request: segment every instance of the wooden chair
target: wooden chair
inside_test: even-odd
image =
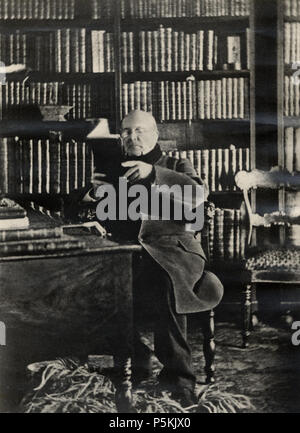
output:
[[[268,245],[256,247],[251,247],[250,245],[254,227],[265,227],[270,228],[275,225],[279,225],[285,227],[290,227],[294,224],[300,224],[300,209],[296,207],[289,212],[284,212],[278,211],[261,215],[252,212],[249,196],[249,192],[252,188],[267,189],[277,189],[282,188],[283,191],[294,190],[300,190],[300,172],[289,173],[288,171],[274,167],[269,171],[264,171],[255,169],[249,172],[243,171],[238,172],[235,177],[236,184],[243,192],[244,199],[248,217],[248,232],[246,254],[241,274],[241,278],[245,289],[242,309],[243,325],[242,335],[243,339],[243,348],[247,347],[250,334],[251,314],[252,305],[251,298],[254,285],[258,283],[287,284],[300,284],[300,248],[285,241],[283,236],[281,242],[276,245]]]

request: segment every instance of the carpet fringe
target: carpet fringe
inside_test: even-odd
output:
[[[114,399],[115,387],[109,378],[96,372],[90,372],[87,365],[82,365],[74,361],[70,362],[62,359],[42,363],[41,369],[36,366],[40,363],[29,365],[28,370],[32,372],[31,390],[22,401],[22,411],[27,413],[117,413]],[[157,393],[155,385],[150,383],[133,392],[133,403],[137,413],[189,413],[193,412],[220,413],[235,413],[255,409],[248,397],[238,394],[233,394],[221,391],[216,384],[209,386],[200,394],[198,405],[185,408],[171,398],[169,392]],[[39,384],[36,383],[39,378]]]

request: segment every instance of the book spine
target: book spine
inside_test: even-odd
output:
[[[63,194],[69,194],[70,190],[69,189],[69,146],[68,142],[64,141],[62,143],[61,141],[60,152],[60,167],[61,171],[60,180],[60,192]]]
[[[85,153],[84,155],[85,150],[82,142],[81,141],[77,141],[77,180],[78,188],[82,188],[84,186],[85,170]]]
[[[41,252],[47,253],[59,251],[63,251],[77,249],[85,247],[85,243],[81,241],[73,239],[75,240],[51,240],[33,241],[29,242],[23,241],[23,243],[18,242],[16,243],[12,242],[5,244],[0,244],[0,254],[3,255],[22,254],[26,254],[43,253]]]
[[[224,210],[222,209],[217,208],[215,209],[214,228],[214,253],[213,255],[215,259],[224,260]],[[227,255],[227,250],[226,253]]]
[[[33,193],[42,193],[41,171],[41,140],[37,140],[35,139],[33,140],[32,141],[32,154],[33,162],[32,166],[33,174],[32,173],[33,179]]]
[[[176,119],[179,120],[182,118],[181,107],[182,109],[181,92],[181,83],[182,82],[178,81],[175,83],[176,87]]]
[[[146,53],[146,69],[144,69],[148,72],[152,72],[152,33],[151,31],[147,31],[146,34],[146,48],[147,46]]]
[[[55,137],[50,140],[50,146],[49,150],[50,158],[50,193],[59,193],[60,191],[60,159],[61,161],[60,154],[60,141]]]
[[[159,60],[160,71],[166,71],[166,59],[165,40],[165,29],[161,26],[160,25],[159,32],[159,48],[160,62]]]
[[[43,142],[43,143],[41,151],[42,153],[42,166],[41,173],[42,171],[41,177],[42,187],[42,191],[46,193],[50,193],[50,143],[48,139]]]
[[[300,128],[296,128],[295,131],[295,141],[294,158],[295,162],[294,167],[295,171],[299,171],[300,173]],[[300,10],[299,11],[300,13]]]
[[[78,174],[77,167],[78,169],[78,164],[77,159],[78,161],[77,143],[74,139],[69,142],[69,190],[71,191],[78,188]]]
[[[233,260],[234,258],[234,252],[235,248],[234,239],[234,209],[224,209],[224,254],[226,250],[226,259]]]
[[[182,70],[189,71],[190,69],[190,34],[186,33],[185,35],[184,44],[184,69]]]
[[[216,190],[218,191],[222,191],[222,185],[221,181],[222,177],[223,159],[223,149],[219,149],[221,148],[217,149],[216,160]]]
[[[121,35],[121,53],[122,71],[124,72],[128,72],[128,55],[127,36],[126,32],[122,32]],[[140,42],[139,49],[140,55],[139,57],[141,61],[141,44]]]
[[[32,180],[33,175],[32,170],[33,166],[32,162],[33,158],[32,152],[33,154],[33,140],[24,140],[23,143],[22,161],[23,181],[23,192],[26,193],[32,193],[33,191],[32,185],[33,183],[33,178]]]
[[[81,28],[79,31],[79,72],[84,73],[86,72],[86,30],[85,28]]]
[[[153,31],[152,34],[152,54],[153,70],[156,72],[158,72],[160,67],[159,56],[159,32],[157,31]]]
[[[172,28],[167,28],[165,29],[166,41],[165,45],[166,53],[166,71],[172,71],[172,32]]]
[[[0,194],[7,193],[8,193],[8,140],[9,139],[0,137]]]
[[[201,177],[204,182],[208,185],[209,185],[209,150],[207,149],[205,149],[201,151],[202,160],[201,158]]]
[[[284,165],[286,169],[290,172],[294,171],[293,170],[293,166],[294,148],[294,143],[293,139],[294,135],[294,131],[292,127],[287,127],[289,128],[285,128],[285,144],[284,149],[285,159],[285,163]]]
[[[0,242],[9,242],[40,239],[55,238],[59,238],[63,236],[63,231],[61,227],[57,227],[52,229],[40,229],[18,230],[4,230],[0,232]]]
[[[209,190],[212,192],[216,191],[216,183],[215,185],[216,177],[216,149],[211,149],[209,152]]]
[[[128,32],[128,51],[129,55],[128,60],[128,68],[129,72],[134,72],[134,45],[133,36],[133,32]]]
[[[241,258],[241,232],[240,234],[241,228],[241,217],[240,210],[236,209],[234,211],[234,258],[238,260],[239,259]]]
[[[128,108],[128,83],[124,83],[122,87],[122,115],[123,117],[127,115],[129,111]]]

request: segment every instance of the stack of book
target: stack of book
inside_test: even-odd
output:
[[[27,215],[26,210],[12,200],[3,197],[0,201],[0,234],[1,230],[5,230],[24,229],[28,228],[29,222]]]
[[[85,247],[85,242],[72,237],[64,235],[62,227],[58,227],[54,228],[31,229],[25,230],[15,230],[11,231],[5,230],[0,230],[0,256],[16,255],[41,254],[60,252],[83,248]]]

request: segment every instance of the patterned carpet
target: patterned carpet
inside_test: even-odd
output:
[[[220,390],[236,394],[242,394],[248,396],[255,408],[252,412],[271,413],[283,413],[300,412],[300,398],[299,394],[300,376],[300,346],[293,346],[291,342],[292,331],[281,325],[273,326],[265,324],[259,324],[251,335],[250,345],[249,349],[241,349],[241,334],[236,324],[220,322],[216,324],[216,378]],[[200,381],[204,379],[203,372],[203,356],[200,350],[201,344],[201,334],[190,330],[190,342],[193,349],[194,364]]]
[[[233,321],[220,322],[216,321],[216,384],[208,389],[208,401],[213,401],[216,395],[229,396],[229,404],[235,399],[237,412],[278,413],[300,413],[300,405],[299,388],[300,382],[300,346],[293,346],[291,342],[292,331],[280,323],[259,324],[251,334],[250,345],[249,349],[241,349],[241,338],[239,326]],[[59,370],[57,376],[53,375],[51,380],[45,388],[37,392],[38,400],[31,399],[33,389],[40,381],[41,377],[29,391],[26,411],[41,412],[115,412],[114,393],[104,377],[100,381],[95,375],[90,373],[81,365],[75,372]],[[154,399],[156,376],[162,367],[154,356],[154,373],[151,379],[142,383],[134,392],[135,405],[139,412],[160,412],[160,408],[164,408],[163,412],[184,412],[168,399]],[[201,393],[208,388],[203,383],[205,378],[203,372],[204,362],[202,348],[202,336],[196,317],[190,320],[188,336],[192,349],[194,366],[198,379],[197,388]],[[145,332],[144,337],[149,346],[152,347],[153,337],[151,333]],[[253,407],[244,403],[244,398],[249,399]],[[103,391],[102,380],[105,385]],[[49,398],[50,393],[54,396]]]

